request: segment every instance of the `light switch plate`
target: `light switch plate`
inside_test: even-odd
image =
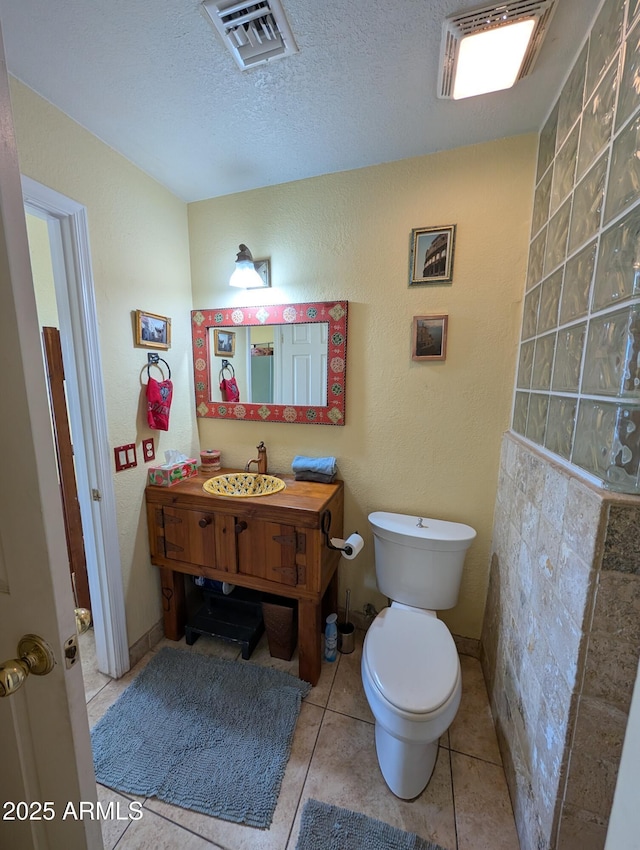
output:
[[[137,460],[135,442],[114,448],[115,466],[117,472],[125,470],[137,466]]]
[[[142,440],[142,450],[145,463],[155,459],[155,454],[154,441],[153,437]]]

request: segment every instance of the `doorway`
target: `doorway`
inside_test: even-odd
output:
[[[108,445],[106,415],[86,212],[83,206],[28,178],[22,177],[22,185],[31,247],[32,237],[45,240],[50,266],[50,280],[39,293],[34,268],[34,283],[39,316],[42,302],[44,315],[55,318],[54,327],[59,327],[70,430],[73,436],[73,456],[95,638],[98,671],[117,679],[130,669],[114,493]],[[40,325],[53,323],[48,318]]]

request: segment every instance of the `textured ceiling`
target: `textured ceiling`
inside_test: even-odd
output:
[[[441,26],[446,16],[480,5],[476,0],[282,0],[300,52],[294,56],[241,72],[195,0],[0,0],[0,15],[10,72],[187,202],[343,170],[351,169],[539,130],[591,24],[601,0],[560,0],[533,74],[508,91],[456,102],[436,99]]]

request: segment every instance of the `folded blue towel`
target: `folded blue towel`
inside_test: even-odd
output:
[[[297,456],[293,458],[292,467],[294,473],[299,472],[315,472],[333,476],[336,472],[336,461],[335,457],[321,457],[317,458],[305,456]]]

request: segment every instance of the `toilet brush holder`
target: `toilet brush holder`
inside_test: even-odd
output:
[[[343,654],[348,654],[354,652],[355,642],[355,627],[353,623],[346,622],[338,624],[338,650]]]

